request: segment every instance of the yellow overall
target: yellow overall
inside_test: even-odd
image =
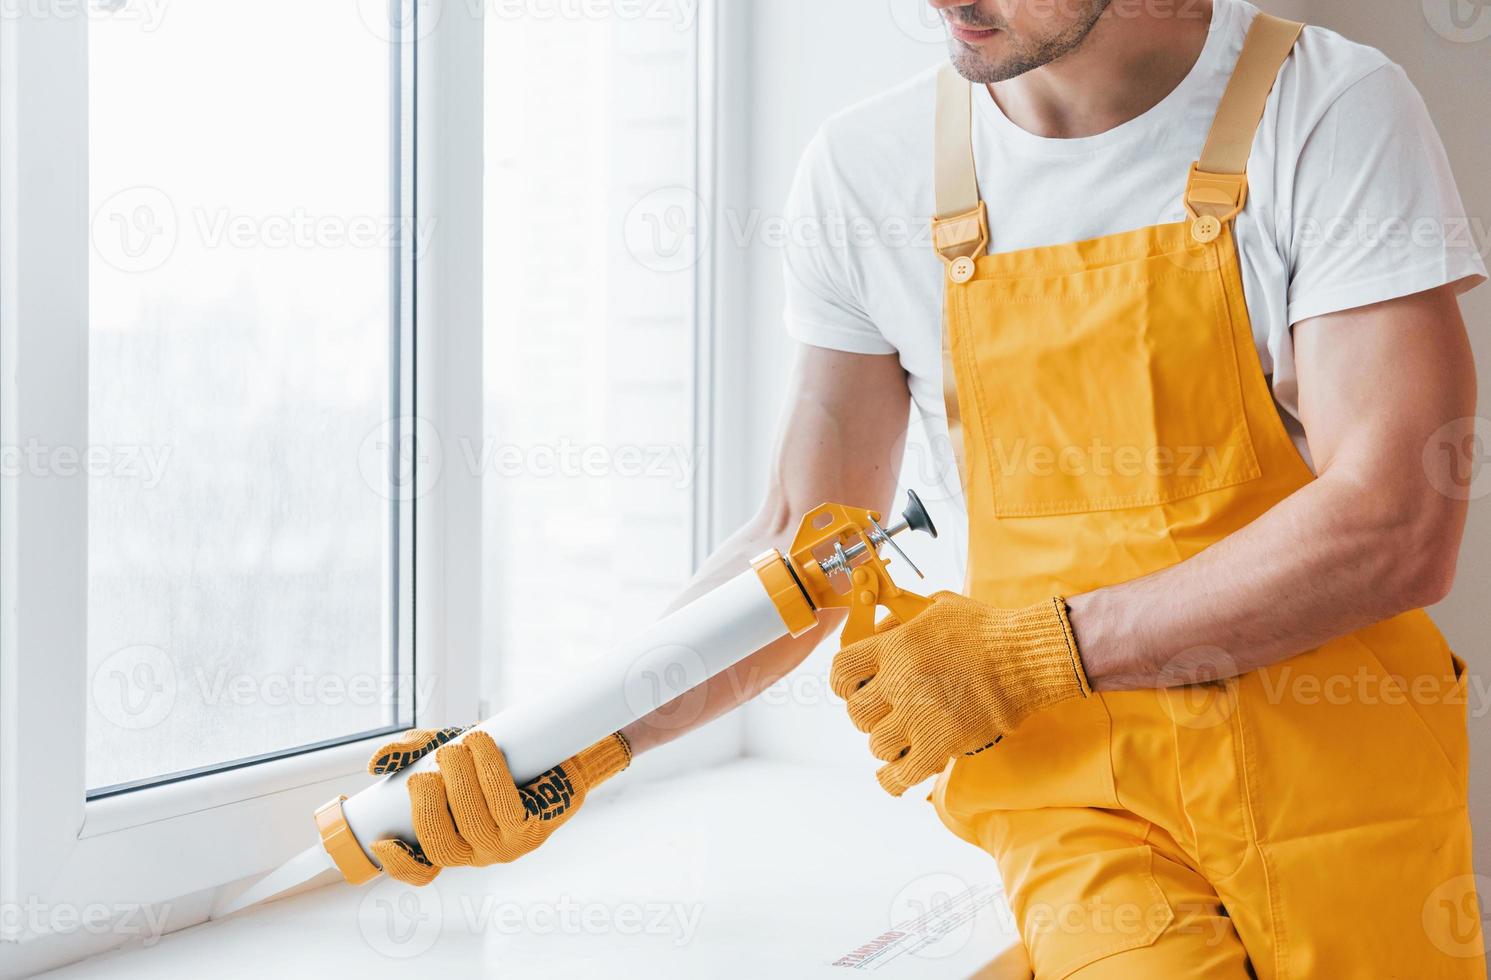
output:
[[[992,749],[952,762],[932,796],[946,825],[996,857],[1038,978],[1259,977],[1484,977],[1485,967],[1471,866],[1464,669],[1424,612],[1414,611],[1233,680],[1091,697],[1039,713]],[[969,85],[949,69],[938,82],[936,245],[947,266],[946,339],[949,421],[961,459],[969,522],[968,595],[1008,609],[1131,580],[1185,560],[1250,523],[1315,478],[1283,426],[1257,356],[1231,223],[1245,204],[1247,159],[1268,94],[1301,26],[1264,16],[1255,23],[1186,192],[1188,220],[1088,241],[992,255],[973,166]]]

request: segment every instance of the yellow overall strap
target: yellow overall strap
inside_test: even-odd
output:
[[[946,265],[951,282],[960,284],[969,281],[976,270],[976,259],[985,253],[989,240],[986,210],[979,193],[972,141],[972,112],[973,86],[948,63],[938,73],[934,139],[934,180],[936,213],[932,224],[933,246]],[[951,334],[944,321],[942,336],[944,403],[950,441],[949,453],[960,476],[963,472],[962,426],[951,349]]]
[[[1184,200],[1192,222],[1192,236],[1206,244],[1220,235],[1222,225],[1240,213],[1247,199],[1246,169],[1254,140],[1268,99],[1280,71],[1305,25],[1260,13],[1251,26],[1235,70],[1225,90],[1200,160],[1192,167]]]
[[[935,143],[934,175],[936,214],[933,223],[933,245],[946,263],[951,263],[960,258],[974,258],[983,253],[988,243],[987,225],[978,187],[972,141],[972,85],[958,74],[950,63],[939,71],[934,135]]]

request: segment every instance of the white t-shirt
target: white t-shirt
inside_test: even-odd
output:
[[[1245,291],[1259,355],[1285,423],[1308,460],[1300,423],[1290,326],[1303,320],[1458,282],[1464,290],[1483,281],[1487,272],[1438,135],[1418,94],[1401,69],[1377,51],[1311,26],[1280,73],[1258,132],[1248,168],[1251,195],[1236,225]],[[931,246],[935,69],[829,119],[805,152],[787,208],[793,234],[785,255],[786,319],[790,335],[811,345],[856,353],[900,355],[915,404],[934,435],[946,432],[942,393],[941,325],[946,271]],[[1216,0],[1209,35],[1196,66],[1172,93],[1150,111],[1112,130],[1088,138],[1052,139],[1035,136],[1009,121],[983,87],[975,87],[974,143],[980,188],[989,210],[993,253],[1078,241],[1182,219],[1186,177],[1203,144],[1257,8],[1243,0]]]

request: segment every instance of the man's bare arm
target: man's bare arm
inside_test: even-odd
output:
[[[1335,637],[1445,598],[1451,586],[1466,518],[1466,502],[1439,489],[1453,485],[1425,470],[1425,449],[1453,423],[1468,427],[1476,409],[1476,383],[1471,350],[1453,288],[1449,287],[1302,322],[1294,330],[1302,416],[1319,479],[1283,501],[1254,523],[1193,558],[1151,576],[1070,599],[1071,620],[1090,680],[1097,690],[1142,689],[1239,674],[1299,654]]]
[[[787,548],[802,514],[824,502],[840,502],[887,512],[896,487],[909,413],[909,393],[897,355],[856,355],[803,345],[799,351],[764,502],[756,516],[709,557],[696,577],[669,609],[676,609],[743,572],[753,557],[770,548]],[[635,751],[644,751],[684,734],[752,699],[803,661],[824,635],[821,629],[800,638],[778,640],[700,688],[623,730]],[[834,628],[843,617],[836,613],[822,616],[824,627]]]

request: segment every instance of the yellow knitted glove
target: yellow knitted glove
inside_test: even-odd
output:
[[[876,773],[883,789],[896,796],[942,769],[951,757],[980,752],[1017,728],[1030,714],[1062,701],[1089,696],[1090,689],[1062,599],[1055,598],[1021,610],[1003,610],[948,592],[935,593],[932,605],[907,624],[883,623],[874,635],[843,648],[835,658],[830,678],[833,693],[846,701],[852,723],[870,736],[871,754],[888,763]]]
[[[417,845],[393,838],[374,842],[371,849],[386,873],[396,879],[419,887],[433,881],[442,867],[481,866],[514,861],[539,847],[580,808],[589,791],[626,768],[631,758],[630,745],[620,733],[609,736],[524,786],[516,786],[500,749],[486,732],[473,732],[458,743],[452,742],[465,729],[449,728],[438,730],[413,730],[375,752],[368,769],[374,776],[397,772],[435,750],[439,771],[412,774],[407,781]]]

